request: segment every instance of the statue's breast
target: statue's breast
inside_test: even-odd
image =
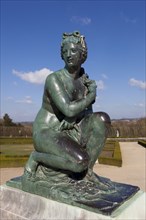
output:
[[[79,99],[83,98],[86,94],[86,88],[80,79],[77,79],[76,81],[75,79],[73,83],[74,87],[72,94],[74,99]]]
[[[71,101],[72,101],[80,99],[84,97],[86,93],[86,88],[80,79],[75,79],[77,80],[71,79],[66,79],[64,82],[64,86],[65,90],[67,93]]]

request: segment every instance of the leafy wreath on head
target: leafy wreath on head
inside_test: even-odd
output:
[[[80,51],[81,51],[82,57],[82,63],[84,63],[87,58],[87,45],[85,39],[86,38],[82,35],[81,35],[79,31],[76,31],[72,33],[63,33],[61,47],[61,57],[63,60],[63,48],[65,44],[69,42],[77,44]]]

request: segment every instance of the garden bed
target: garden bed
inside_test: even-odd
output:
[[[4,145],[0,145],[0,168],[20,167],[22,167],[26,164],[26,160],[27,162],[29,156],[34,149],[32,144],[2,144]]]
[[[138,144],[146,148],[146,141],[144,140],[140,140],[139,139]]]
[[[116,166],[121,167],[122,165],[122,158],[119,142],[115,141],[107,141],[103,150],[100,155],[98,159],[99,164],[104,164]]]
[[[33,142],[33,141],[32,137],[26,137],[28,138],[24,137],[0,137],[0,145],[5,144],[32,144]]]
[[[16,167],[21,167],[25,166],[27,160],[31,152],[34,150],[32,142],[32,138],[1,138],[0,141],[1,141],[0,152],[0,168]],[[122,166],[122,160],[120,148],[119,143],[116,141],[109,141],[108,139],[105,146],[98,159],[99,163],[102,164],[106,164],[116,166]]]

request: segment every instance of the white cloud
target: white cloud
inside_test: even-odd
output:
[[[134,104],[134,106],[142,108],[146,106],[142,103],[137,103],[139,104]]]
[[[50,70],[46,68],[42,68],[44,69],[33,71],[35,72],[30,71],[32,72],[22,72],[15,70],[12,71],[14,75],[15,75],[22,79],[23,80],[27,81],[34,84],[42,84],[44,83],[47,76],[53,72],[53,71]]]
[[[71,22],[76,23],[83,25],[89,25],[91,22],[91,18],[87,17],[74,16],[71,18]]]
[[[129,81],[129,83],[131,86],[135,86],[141,89],[146,89],[146,82],[134,79],[135,78],[131,78]]]
[[[21,100],[17,100],[16,103],[20,103],[29,104],[33,104],[33,102],[30,96],[25,96],[25,98]]]
[[[13,97],[9,96],[5,99],[8,100],[14,100]]]
[[[104,90],[105,88],[104,82],[101,80],[97,81],[96,82],[97,86],[97,90]]]
[[[108,79],[108,76],[105,74],[100,75],[105,79]]]
[[[129,23],[135,24],[137,22],[136,18],[132,18],[128,16],[122,12],[120,14],[121,18],[124,22]]]

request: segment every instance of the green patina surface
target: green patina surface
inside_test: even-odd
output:
[[[110,118],[106,112],[93,112],[92,106],[96,98],[96,84],[95,80],[91,80],[85,72],[84,68],[81,67],[87,57],[87,47],[85,37],[76,31],[72,33],[64,33],[61,46],[61,56],[65,64],[65,67],[47,76],[44,87],[44,92],[42,101],[42,105],[33,123],[33,136],[34,150],[31,154],[25,166],[24,173],[22,177],[9,181],[7,185],[22,189],[27,192],[32,193],[62,202],[86,208],[100,213],[111,214],[117,207],[138,190],[138,188],[112,182],[108,179],[100,177],[93,172],[93,167],[103,148],[106,141],[108,128],[111,124]]]

